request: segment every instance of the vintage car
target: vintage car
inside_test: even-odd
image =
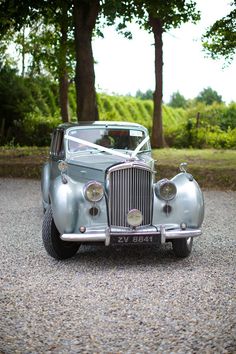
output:
[[[194,237],[201,235],[201,226],[204,215],[204,202],[201,190],[191,174],[187,173],[185,163],[180,164],[180,173],[170,180],[166,179],[155,181],[154,161],[151,155],[151,148],[147,129],[138,124],[131,123],[98,121],[78,124],[61,124],[53,131],[49,160],[43,167],[41,184],[43,204],[45,212],[42,230],[42,237],[45,248],[49,255],[57,259],[63,259],[71,257],[76,254],[81,244],[86,243],[101,243],[106,246],[113,245],[127,246],[136,245],[160,245],[171,241],[174,254],[178,257],[187,257],[191,252]]]

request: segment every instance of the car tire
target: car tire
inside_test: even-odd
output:
[[[70,258],[76,254],[80,246],[80,244],[74,242],[70,242],[62,241],[60,238],[60,234],[55,225],[52,212],[51,206],[49,205],[44,215],[44,217],[42,229],[42,237],[44,246],[48,254],[52,257],[56,259],[65,259]]]
[[[184,258],[187,257],[191,254],[193,243],[193,238],[191,237],[187,238],[185,238],[172,240],[172,245],[173,251],[176,257],[180,258]]]

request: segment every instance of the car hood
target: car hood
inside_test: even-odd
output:
[[[96,180],[104,184],[105,178],[105,171],[110,167],[116,164],[119,164],[127,161],[129,156],[127,153],[127,159],[117,156],[111,155],[104,153],[95,153],[91,154],[81,155],[66,160],[69,165],[68,173],[72,179],[77,180]]]
[[[105,173],[107,169],[115,165],[131,161],[130,154],[127,153],[127,158],[121,156],[111,155],[107,153],[102,152],[98,153],[92,153],[80,154],[76,156],[71,156],[66,159],[67,163],[69,164],[68,173],[72,179],[77,180],[96,180],[102,183],[105,181]],[[138,162],[144,163],[152,169],[153,167],[153,160],[149,154],[140,154],[142,155],[136,156],[135,161]],[[126,155],[126,151],[122,154]]]
[[[129,159],[129,155],[127,153],[127,160],[124,158],[117,156],[101,153],[95,153],[83,155],[68,159],[68,163],[75,165],[82,166],[80,167],[90,168],[102,171],[104,171],[111,166],[118,163],[122,163],[128,160]]]

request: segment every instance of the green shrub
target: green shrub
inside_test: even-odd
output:
[[[229,128],[233,129],[236,128],[236,103],[232,103],[223,111],[222,116],[220,123],[220,125],[221,129],[226,131]]]
[[[15,127],[14,135],[16,143],[21,145],[36,146],[46,146],[50,145],[51,135],[52,131],[55,127],[61,123],[60,118],[56,117],[46,117],[48,118],[43,117],[39,114],[35,113],[30,113],[22,122],[18,122]]]
[[[232,129],[228,128],[227,132],[222,130],[217,126],[210,126],[197,128],[193,120],[189,120],[186,124],[184,124],[179,127],[173,127],[165,130],[165,138],[169,146],[177,148],[197,148],[201,149],[205,148],[228,149],[236,149],[236,128]]]
[[[219,126],[222,130],[226,131],[229,127],[233,129],[236,128],[236,103],[232,103],[228,106],[222,103],[215,103],[211,105],[206,105],[203,103],[198,103],[187,109],[187,119],[197,119],[197,116],[199,116],[199,122],[200,126],[204,127],[209,126]]]
[[[61,123],[58,94],[58,84],[45,77],[33,78],[23,78],[18,76],[15,69],[0,66],[0,144],[11,143],[23,145],[48,145],[50,141],[50,133],[54,127]],[[197,148],[213,147],[218,148],[236,148],[236,103],[232,103],[228,106],[222,103],[214,103],[208,106],[203,103],[193,101],[187,109],[170,107],[165,105],[162,106],[164,133],[167,144],[171,147],[184,148],[192,147]],[[153,101],[126,96],[111,96],[104,94],[97,94],[97,100],[100,120],[123,121],[135,122],[144,125],[151,135],[153,116]],[[69,110],[72,121],[76,121],[76,97],[75,86],[71,84],[69,88]]]
[[[20,77],[16,74],[16,70],[12,69],[8,66],[2,67],[0,62],[0,143],[5,144],[13,139],[13,135],[12,130],[15,122],[19,122],[23,120],[26,115],[34,109],[32,99],[30,93],[29,87],[25,83],[24,79]]]

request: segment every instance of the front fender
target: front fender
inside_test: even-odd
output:
[[[74,231],[78,215],[78,202],[77,204],[78,196],[78,189],[69,181],[65,185],[62,181],[61,176],[58,176],[54,181],[50,188],[50,193],[51,203],[54,221],[57,228],[60,233],[70,233]]]
[[[83,191],[86,181],[81,181],[75,180],[66,175],[67,183],[63,183],[61,176],[56,177],[50,187],[50,198],[54,221],[57,228],[60,234],[81,232],[79,230],[81,226],[88,227],[102,226],[107,227],[107,209],[105,196],[98,203],[93,203],[86,200]],[[98,215],[93,217],[89,212],[89,210],[94,207],[98,208]]]
[[[187,173],[181,173],[177,175],[171,180],[176,184],[177,190],[177,194],[175,198],[167,203],[159,198],[154,194],[153,222],[154,225],[163,224],[178,224],[185,223],[187,227],[194,228],[199,228],[203,222],[204,214],[204,202],[203,195],[199,186],[197,182]],[[165,206],[168,204],[168,207]]]

